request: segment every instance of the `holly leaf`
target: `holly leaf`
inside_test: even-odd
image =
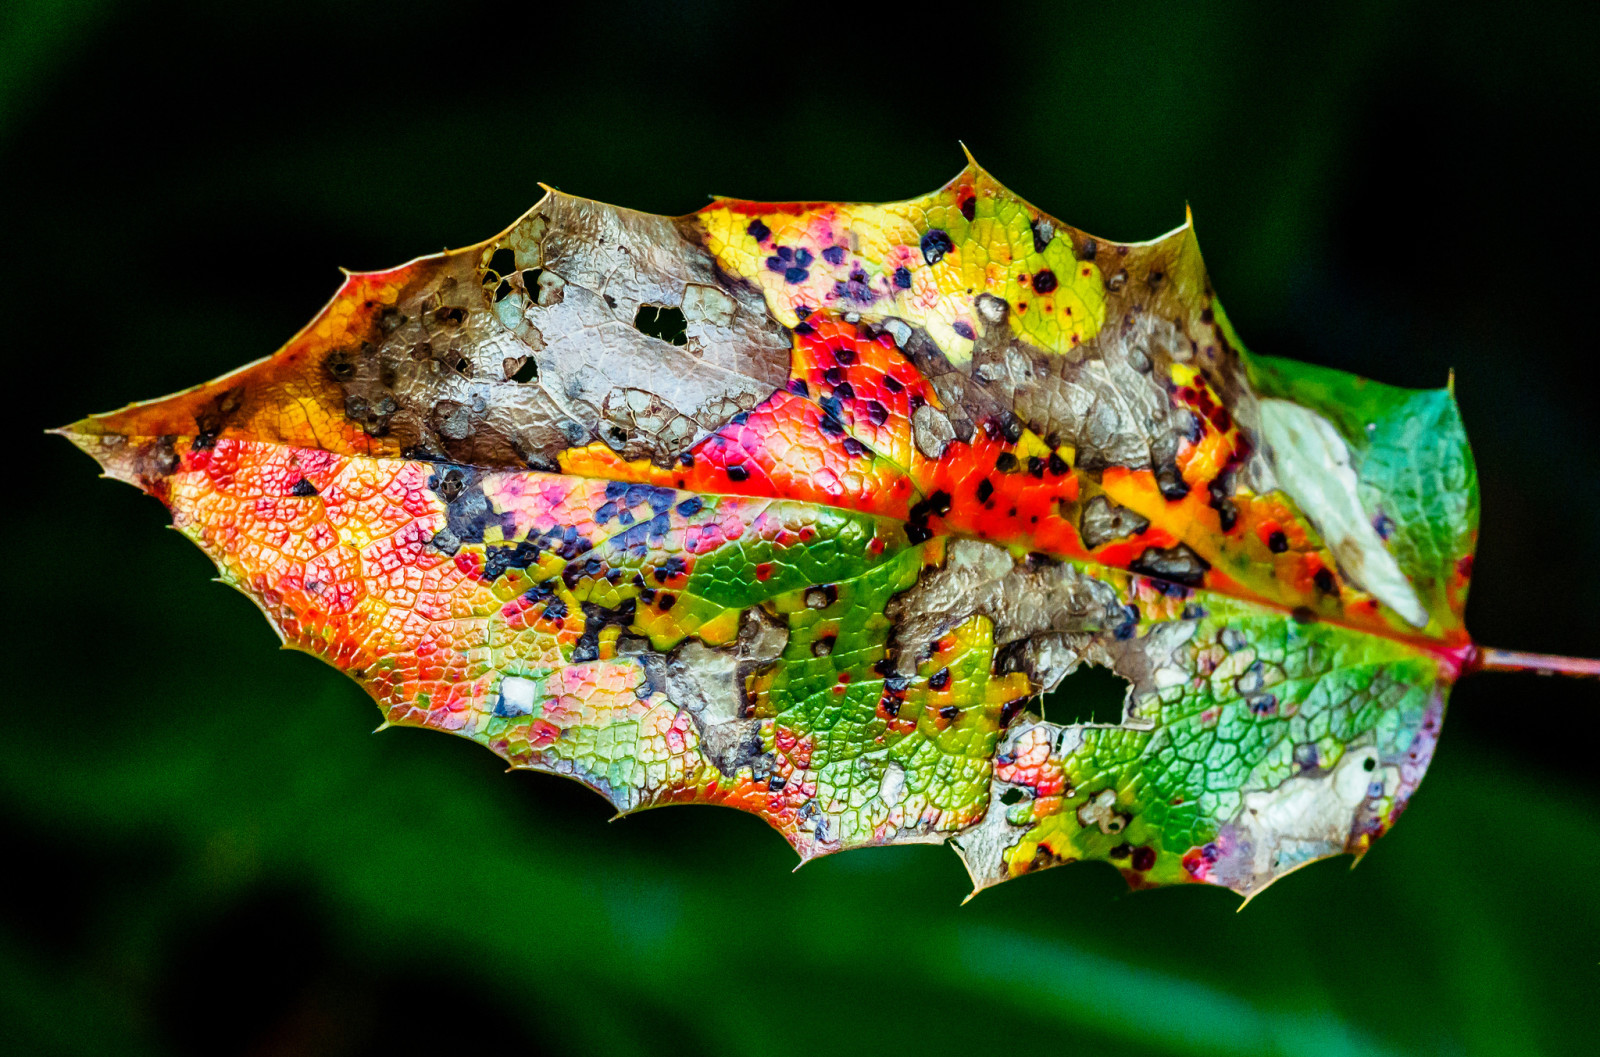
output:
[[[484,744],[515,767],[568,775],[626,812],[680,801],[724,804],[760,814],[806,858],[865,845],[950,842],[979,888],[1060,862],[1108,860],[1135,886],[1206,881],[1249,896],[1302,863],[1367,848],[1405,808],[1432,756],[1451,682],[1478,658],[1462,624],[1478,511],[1472,459],[1451,392],[1404,390],[1245,351],[1214,297],[1189,223],[1153,242],[1125,245],[1094,238],[1032,208],[974,164],[933,195],[885,205],[719,201],[690,216],[664,219],[551,191],[495,239],[383,272],[349,274],[331,303],[278,353],[201,387],[68,426],[63,432],[117,477],[156,495],[231,584],[253,597],[284,640],[359,680],[392,723],[446,729]],[[1127,684],[1120,722],[1070,722],[1081,668],[1105,667]]]

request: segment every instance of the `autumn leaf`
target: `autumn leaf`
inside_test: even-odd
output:
[[[1032,208],[974,164],[934,195],[889,205],[719,201],[681,219],[642,214],[551,192],[495,239],[383,272],[350,274],[324,312],[275,355],[182,394],[84,420],[62,431],[113,475],[158,496],[229,582],[255,599],[288,645],[323,658],[363,684],[391,723],[434,727],[475,739],[517,766],[573,777],[626,811],[679,802],[723,803],[761,815],[806,858],[870,844],[950,842],[979,888],[1060,862],[1106,859],[1137,887],[1198,880],[1250,895],[1304,862],[1368,847],[1403,811],[1434,753],[1451,682],[1471,668],[1556,663],[1477,650],[1462,625],[1479,512],[1472,456],[1450,390],[1408,391],[1244,350],[1211,292],[1191,225],[1132,246],[1095,239]],[[1070,699],[1079,668],[1103,666],[1128,684],[1120,723],[1051,722],[1038,702]]]

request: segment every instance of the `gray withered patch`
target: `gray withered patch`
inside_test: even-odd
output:
[[[627,458],[648,458],[664,465],[742,411],[749,411],[783,384],[789,373],[790,337],[771,317],[758,290],[722,272],[685,222],[551,193],[506,233],[482,247],[439,257],[379,318],[373,334],[328,353],[322,368],[343,394],[343,414],[373,437],[386,437],[404,452],[487,467],[552,469],[561,450],[601,440]],[[687,341],[678,345],[635,325],[644,306],[682,312]]]

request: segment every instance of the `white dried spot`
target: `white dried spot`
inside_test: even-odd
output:
[[[1097,828],[1101,833],[1110,834],[1121,832],[1125,825],[1125,820],[1115,809],[1117,799],[1115,791],[1109,787],[1097,793],[1078,809],[1077,815],[1080,825],[1086,829],[1092,827]]]
[[[896,805],[904,798],[907,786],[905,769],[898,763],[890,762],[884,770],[879,784],[878,795],[890,808]]]
[[[1234,823],[1243,837],[1240,847],[1248,849],[1252,859],[1244,865],[1253,876],[1252,888],[1298,865],[1345,849],[1359,808],[1371,794],[1373,784],[1384,785],[1375,749],[1369,747],[1349,749],[1330,773],[1319,772],[1288,779],[1275,789],[1246,793],[1242,810]]]
[[[884,321],[884,328],[890,335],[897,347],[904,348],[912,336],[912,331],[909,325],[898,319],[891,319]]]
[[[688,284],[685,289],[681,306],[686,322],[706,321],[720,327],[731,327],[736,307],[734,300],[718,288],[695,284]]]
[[[562,303],[564,299],[566,282],[563,277],[547,269],[541,272],[537,280],[537,290],[535,294],[536,304],[541,307],[548,307]]]
[[[539,687],[535,681],[521,676],[506,676],[501,681],[499,699],[495,709],[495,715],[510,717],[528,716],[533,713]]]
[[[984,293],[977,298],[976,309],[978,314],[986,324],[993,326],[1003,323],[1007,317],[1009,310],[1008,303],[992,294]]]
[[[1153,677],[1155,685],[1159,690],[1187,684],[1189,676],[1183,669],[1174,667],[1163,667],[1155,670]]]
[[[924,404],[917,408],[912,417],[913,437],[918,450],[929,459],[939,459],[948,444],[955,439],[955,431],[947,416],[929,404]]]
[[[1336,428],[1324,417],[1296,403],[1279,399],[1264,399],[1259,403],[1262,436],[1271,451],[1274,470],[1280,485],[1301,508],[1327,542],[1346,577],[1378,598],[1416,628],[1427,625],[1428,615],[1410,583],[1374,529],[1372,515],[1362,507],[1348,447]]]

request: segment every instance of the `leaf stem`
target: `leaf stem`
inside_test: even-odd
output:
[[[1546,675],[1558,674],[1567,676],[1600,678],[1600,660],[1488,648],[1480,648],[1466,666],[1469,671],[1531,671]]]

